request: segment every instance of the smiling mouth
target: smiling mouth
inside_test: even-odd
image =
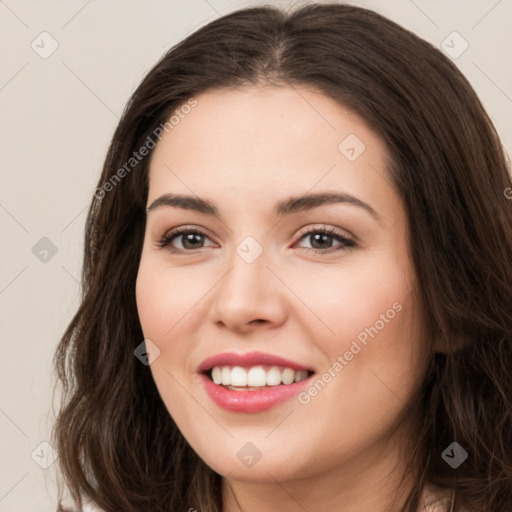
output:
[[[288,386],[306,379],[313,375],[314,371],[302,370],[297,370],[283,366],[267,365],[258,365],[247,367],[228,365],[220,365],[203,372],[213,383],[227,389],[234,391],[255,391],[280,386]]]

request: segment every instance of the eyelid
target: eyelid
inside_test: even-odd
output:
[[[308,225],[300,229],[297,235],[296,239],[300,240],[304,235],[309,234],[316,232],[326,232],[332,235],[336,235],[345,239],[357,242],[357,238],[351,233],[347,230],[332,226],[324,224],[319,224],[317,225]]]
[[[358,242],[357,238],[345,230],[336,227],[324,225],[318,226],[308,226],[300,230],[292,247],[295,247],[304,237],[304,239],[316,233],[323,233],[337,240],[340,244],[340,245],[324,249],[317,249],[310,247],[299,247],[299,248],[318,256],[328,256],[343,251],[347,251],[358,246]]]
[[[178,226],[170,230],[165,231],[163,235],[159,235],[157,238],[156,244],[158,247],[165,248],[172,242],[173,237],[177,238],[189,232],[196,232],[212,240],[212,236],[204,229],[194,225],[181,225],[183,226]],[[190,253],[193,251],[184,251],[180,249],[176,249],[176,252],[186,252]]]
[[[315,226],[308,225],[300,229],[294,240],[292,248],[304,238],[318,232],[327,234],[341,242],[341,246],[330,247],[324,250],[305,247],[300,248],[319,255],[326,255],[344,249],[350,249],[358,244],[358,238],[347,231],[339,228],[323,224]],[[196,254],[207,247],[201,247],[196,249],[188,250],[181,249],[171,246],[173,240],[191,232],[199,234],[213,241],[211,235],[204,229],[194,225],[182,225],[169,230],[163,235],[159,236],[156,245],[161,248],[168,248],[172,253],[179,254]]]

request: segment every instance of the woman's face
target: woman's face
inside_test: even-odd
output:
[[[383,459],[383,453],[391,453],[392,435],[423,379],[429,357],[422,329],[413,269],[406,245],[407,222],[403,204],[390,182],[386,167],[386,151],[381,140],[361,118],[332,100],[305,87],[297,88],[267,86],[207,92],[196,97],[197,103],[157,144],[150,165],[147,224],[136,289],[138,311],[144,335],[161,351],[150,367],[156,385],[170,415],[194,450],[215,471],[234,480],[264,481],[297,479],[349,467],[353,476]],[[187,233],[174,235],[178,227]]]

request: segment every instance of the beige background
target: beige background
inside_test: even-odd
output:
[[[52,356],[58,341],[78,304],[83,231],[86,209],[93,192],[109,140],[130,93],[164,51],[204,23],[239,7],[265,3],[221,0],[162,1],[122,0],[25,1],[0,0],[0,107],[2,115],[0,126],[1,173],[0,220],[2,235],[2,263],[0,270],[1,343],[0,404],[0,512],[55,512],[54,464],[45,470],[32,459],[50,464],[52,450],[41,443],[48,440],[51,423]],[[473,84],[511,154],[512,144],[512,1],[406,0],[370,1],[353,3],[377,10],[438,46],[455,30],[469,43],[469,48],[454,61]],[[41,238],[48,237],[57,249],[56,254],[44,253],[46,242],[32,250]],[[58,42],[58,49],[45,59],[46,53]],[[292,2],[272,2],[286,6]]]

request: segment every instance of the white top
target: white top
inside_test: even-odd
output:
[[[451,504],[452,496],[452,489],[445,490],[428,484],[424,489],[422,495],[421,504],[418,512],[446,512],[450,510],[449,508]]]
[[[93,504],[90,503],[86,503],[83,505],[82,512],[103,512],[102,509],[101,509],[97,507]]]

